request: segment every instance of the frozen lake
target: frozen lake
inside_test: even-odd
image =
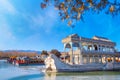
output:
[[[118,72],[106,71],[108,72],[103,71],[95,72],[76,73],[70,72],[72,73],[54,73],[50,74],[52,73],[45,74],[41,72],[41,68],[44,66],[20,66],[22,67],[12,65],[7,63],[5,60],[0,60],[0,80],[120,80],[120,74],[119,70]]]

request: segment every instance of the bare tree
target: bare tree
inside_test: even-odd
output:
[[[3,55],[3,54],[0,50],[0,59]]]
[[[0,52],[0,57],[7,57],[20,56],[18,57],[23,56],[33,57],[39,55],[35,52],[24,52],[14,51],[10,51],[8,52]]]
[[[84,14],[87,12],[91,12],[98,13],[103,12],[107,14],[109,14],[113,16],[118,15],[120,12],[120,1],[118,0],[43,0],[43,2],[41,4],[41,8],[43,9],[50,5],[51,4],[53,4],[56,10],[57,9],[59,12],[59,14],[62,21],[66,20],[68,21],[68,25],[70,26],[74,25],[73,24],[74,19],[76,22],[76,20],[78,21],[82,20],[83,22]]]
[[[57,56],[58,57],[62,56],[61,55],[61,53],[56,49],[52,49],[50,53],[51,53]]]
[[[47,51],[43,50],[41,53],[41,55],[48,55]]]

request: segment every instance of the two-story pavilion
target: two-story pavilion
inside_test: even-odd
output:
[[[97,63],[104,63],[111,62],[118,63],[120,60],[120,53],[118,52],[116,52],[115,48],[116,44],[117,43],[113,42],[110,40],[106,38],[97,36],[94,36],[92,39],[88,38],[81,37],[76,34],[71,34],[73,35],[70,35],[63,39],[62,42],[64,45],[64,47],[65,51],[67,47],[69,49],[68,54],[69,52],[70,59],[69,64],[82,64]]]

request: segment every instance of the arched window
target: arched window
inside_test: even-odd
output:
[[[68,42],[65,46],[65,48],[71,48],[71,46]]]
[[[97,45],[94,45],[94,50],[97,51],[98,49]]]
[[[75,47],[80,47],[79,44],[80,43],[73,43],[72,46]]]
[[[83,49],[86,50],[89,48],[85,45],[83,45]]]

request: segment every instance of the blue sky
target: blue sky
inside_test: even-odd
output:
[[[95,35],[106,37],[117,43],[116,49],[120,50],[120,16],[117,16],[113,18],[111,16],[103,14],[102,13],[97,15],[98,14],[87,13],[84,18],[85,22],[82,22],[80,21],[76,23],[76,27],[73,30],[69,27],[68,27],[66,22],[61,22],[56,10],[54,10],[52,6],[46,9],[42,10],[40,7],[40,2],[43,0],[0,0],[1,5],[0,6],[0,50],[40,50],[38,51],[44,50],[59,49],[57,50],[63,51],[63,45],[61,41],[63,38],[72,33],[76,33],[80,36],[82,36],[90,38]]]

